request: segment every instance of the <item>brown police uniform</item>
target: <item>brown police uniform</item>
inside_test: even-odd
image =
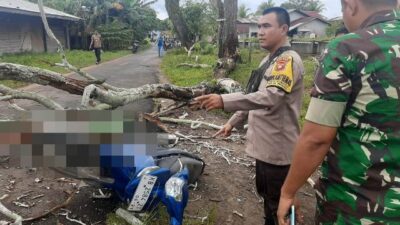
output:
[[[247,141],[246,153],[256,159],[256,181],[258,192],[265,198],[265,212],[267,220],[276,217],[276,211],[278,206],[280,194],[280,189],[287,174],[289,166],[291,162],[292,153],[300,131],[298,120],[300,115],[303,91],[303,77],[304,69],[302,61],[299,55],[294,50],[289,50],[284,52],[279,56],[274,59],[266,71],[257,92],[247,94],[241,93],[226,94],[222,96],[225,111],[236,112],[230,119],[228,123],[237,128],[241,127],[247,119],[248,120]],[[259,66],[263,65],[270,57],[266,56]],[[291,46],[288,42],[284,46]]]

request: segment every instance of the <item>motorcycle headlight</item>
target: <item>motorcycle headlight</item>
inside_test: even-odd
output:
[[[165,189],[166,195],[171,197],[175,199],[177,202],[181,202],[183,197],[183,188],[185,184],[185,182],[183,179],[176,177],[172,177],[166,182],[165,187]]]

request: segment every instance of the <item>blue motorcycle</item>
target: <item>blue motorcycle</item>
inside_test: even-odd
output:
[[[132,155],[132,159],[136,157],[134,166],[114,167],[110,167],[110,162],[121,160],[110,154],[100,155],[100,161],[102,173],[100,177],[93,176],[94,172],[87,168],[70,168],[59,171],[74,177],[78,174],[80,174],[79,178],[100,183],[105,187],[114,191],[121,201],[128,203],[128,211],[139,212],[153,211],[156,206],[161,203],[166,206],[170,219],[170,225],[183,225],[183,220],[184,210],[188,201],[188,185],[195,182],[204,170],[205,164],[203,160],[193,154],[177,149],[167,149],[158,149],[153,155]],[[107,152],[111,151],[112,145],[103,145],[101,152]],[[121,156],[126,158],[127,156]]]

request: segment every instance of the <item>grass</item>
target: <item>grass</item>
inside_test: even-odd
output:
[[[195,57],[193,53],[193,57],[189,58],[185,52],[177,50],[169,50],[166,55],[164,55],[161,66],[161,69],[170,81],[172,83],[179,86],[192,86],[198,84],[203,81],[211,81],[213,78],[213,67],[218,57],[214,55],[199,55],[198,63],[203,64],[208,64],[213,66],[209,68],[198,68],[178,67],[177,65],[181,63],[188,63],[195,64]]]
[[[171,50],[165,55],[162,62],[161,68],[163,72],[172,83],[179,86],[191,86],[199,83],[203,81],[213,81],[213,69],[211,68],[202,69],[196,68],[187,68],[177,67],[178,64],[183,62],[194,63],[194,58],[188,58],[185,52],[180,50]],[[249,61],[249,53],[248,49],[240,49],[242,62],[237,64],[236,69],[228,76],[231,78],[239,82],[244,87],[245,87],[252,70],[256,69],[259,65],[261,61],[266,55],[266,51],[257,50],[253,50],[251,56],[251,61]],[[302,58],[305,69],[304,84],[304,94],[301,112],[300,123],[303,124],[305,115],[310,101],[310,91],[312,87],[316,64],[311,57]],[[217,58],[215,54],[211,55],[199,55],[199,63],[214,65]],[[195,53],[191,55],[197,55]],[[217,112],[218,114],[222,113]]]
[[[57,53],[22,53],[20,54],[14,54],[4,55],[0,57],[0,62],[5,62],[19,64],[29,66],[36,67],[49,70],[63,74],[71,72],[65,69],[54,65],[56,63],[61,63],[61,56]],[[66,52],[66,56],[70,64],[78,68],[87,67],[87,66],[95,64],[95,54],[91,51],[73,50]],[[107,51],[103,52],[101,56],[103,62],[112,60],[132,53],[127,50],[125,51]],[[6,80],[4,81],[0,81],[0,83],[12,88],[16,88],[21,87],[26,85],[26,83],[15,81]]]

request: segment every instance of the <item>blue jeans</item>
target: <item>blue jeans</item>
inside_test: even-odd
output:
[[[158,56],[161,57],[162,55],[162,50],[163,46],[158,46]]]

